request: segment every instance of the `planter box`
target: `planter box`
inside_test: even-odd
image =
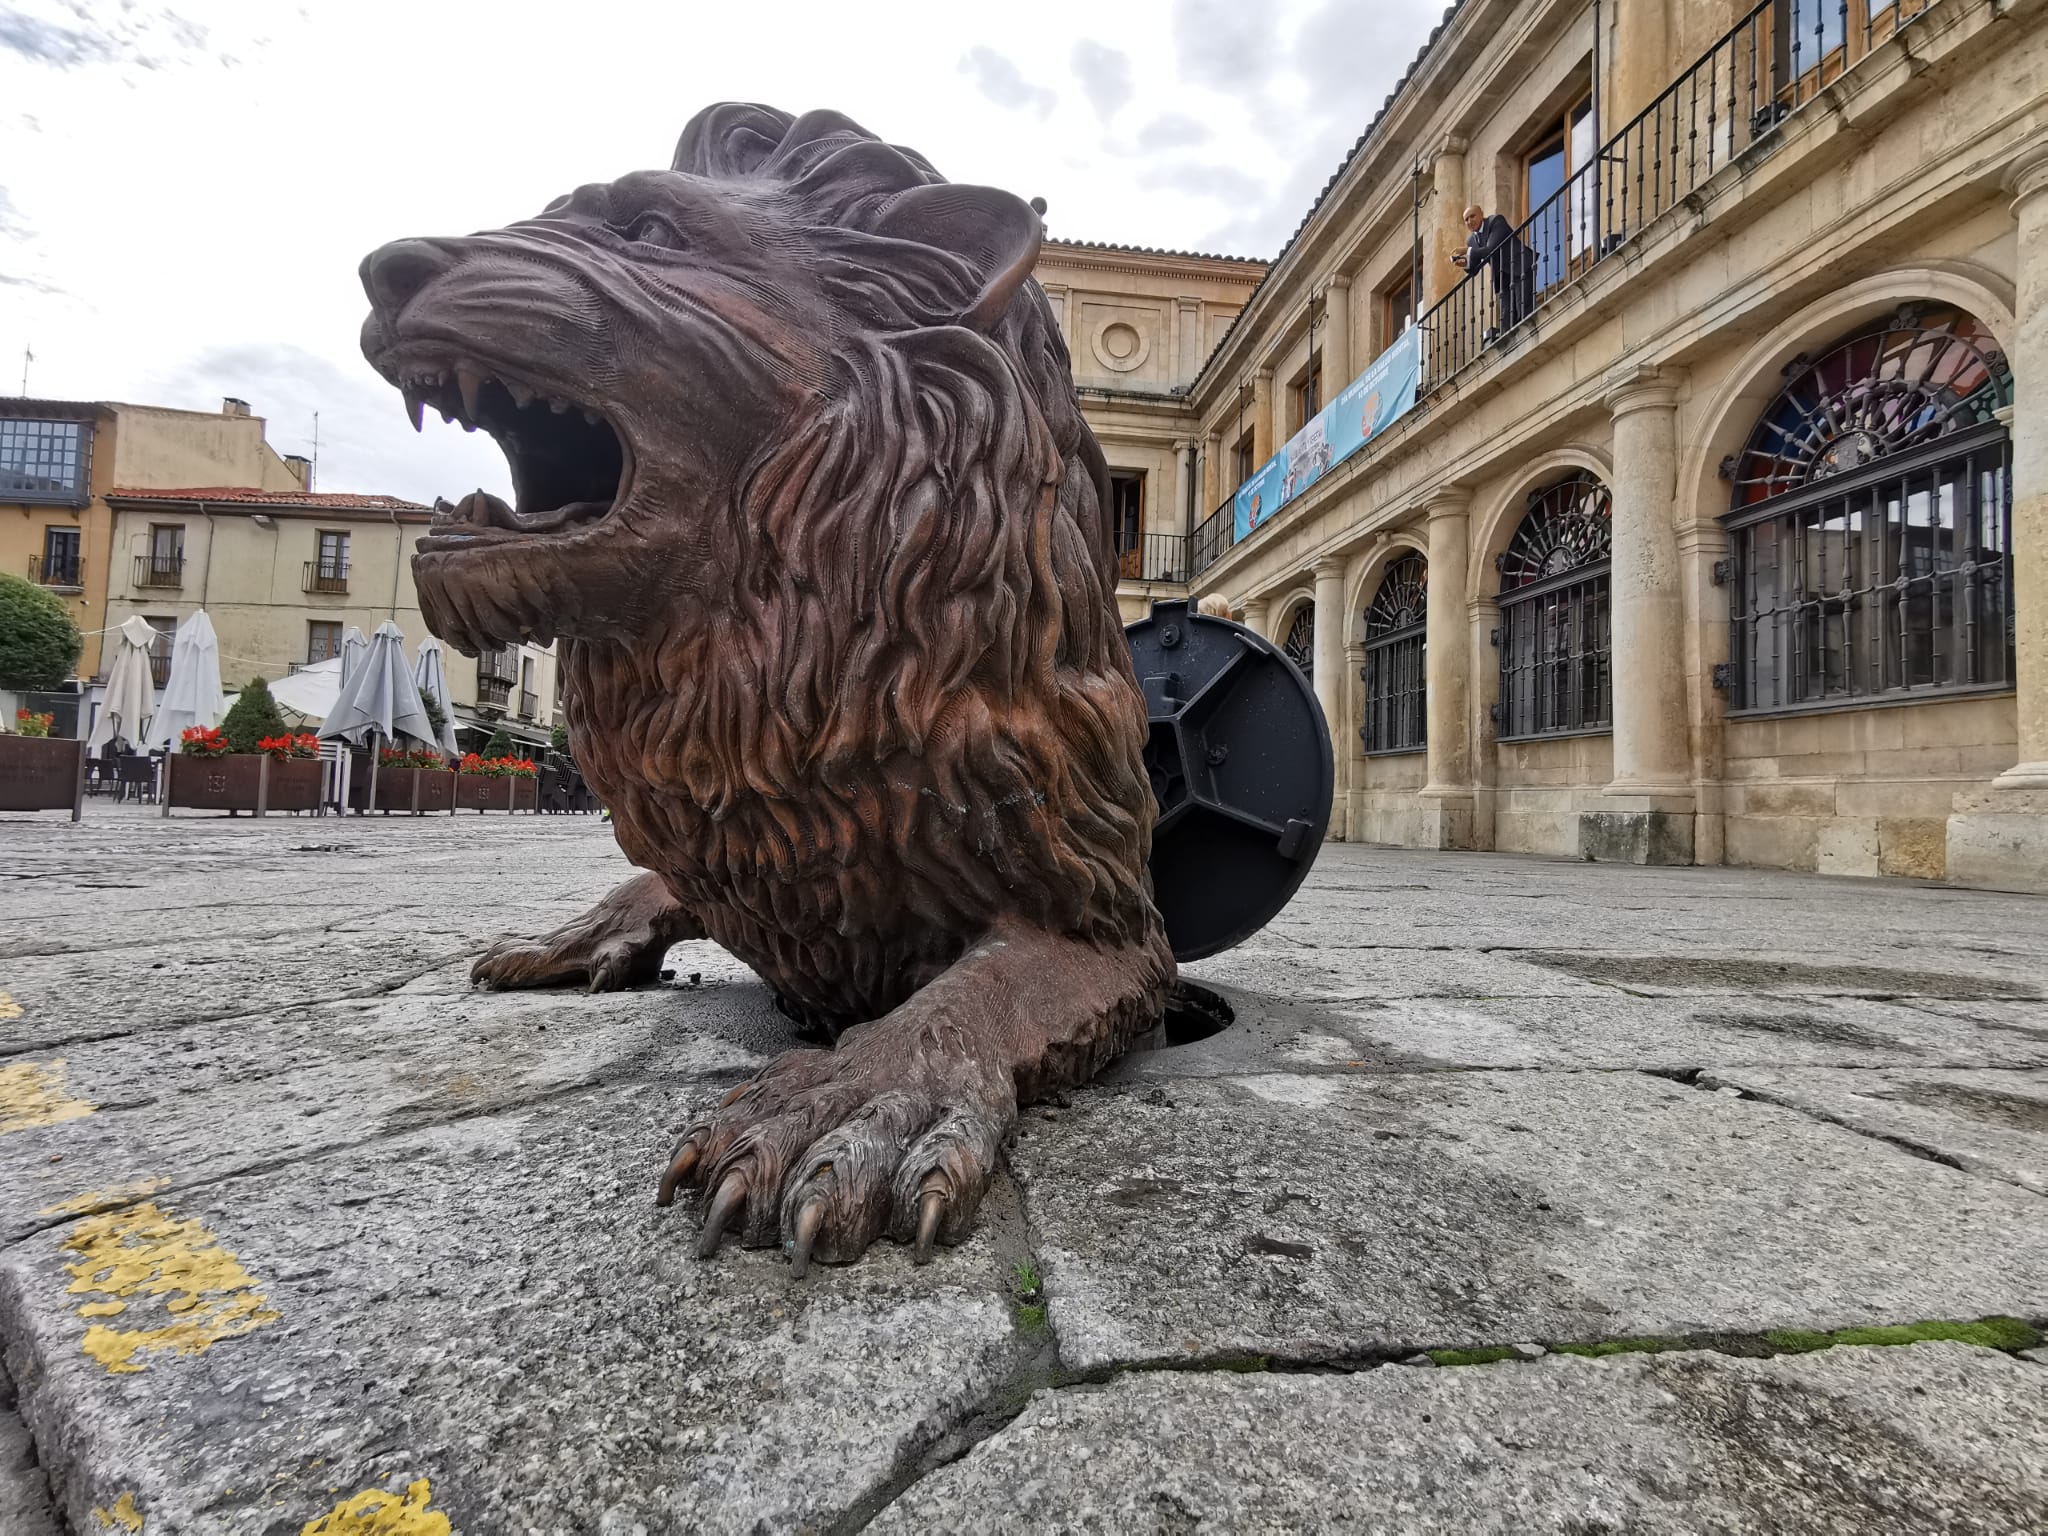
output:
[[[165,814],[174,808],[240,812],[262,815],[269,811],[310,811],[318,808],[321,788],[321,763],[311,759],[276,761],[267,754],[233,754],[212,758],[173,753],[166,757],[161,798]]]
[[[444,769],[380,768],[376,770],[376,801],[374,807],[367,806],[371,774],[368,764],[363,762],[354,768],[350,793],[351,808],[414,814],[451,811],[454,806],[454,774]]]
[[[497,777],[473,774],[457,774],[455,778],[455,807],[462,810],[513,812],[519,810],[533,811],[537,805],[537,784],[535,779],[516,776]]]
[[[36,738],[8,735],[0,737],[0,811],[70,810],[74,821],[81,818],[85,767],[84,742],[58,738]]]

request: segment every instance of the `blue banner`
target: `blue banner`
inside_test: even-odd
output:
[[[1241,540],[1320,479],[1331,467],[1349,457],[1412,408],[1416,398],[1420,366],[1420,328],[1411,327],[1247,480],[1235,494],[1235,540]]]

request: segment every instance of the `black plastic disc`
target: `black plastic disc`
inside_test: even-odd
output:
[[[1309,683],[1277,647],[1240,624],[1200,614],[1193,599],[1155,602],[1151,616],[1125,627],[1150,720],[1145,762],[1158,808],[1150,864],[1157,900],[1176,959],[1188,962],[1229,949],[1259,930],[1283,908],[1305,877],[1327,831],[1334,793],[1333,753],[1327,724]]]

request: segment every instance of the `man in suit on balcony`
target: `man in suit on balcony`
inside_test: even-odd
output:
[[[1466,207],[1463,217],[1468,236],[1466,249],[1451,254],[1451,261],[1471,276],[1484,264],[1491,272],[1498,315],[1498,329],[1486,332],[1487,341],[1519,324],[1533,306],[1535,266],[1534,253],[1501,214],[1487,215],[1478,204]]]

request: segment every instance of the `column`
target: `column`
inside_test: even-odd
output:
[[[1263,465],[1275,450],[1277,440],[1274,430],[1275,395],[1273,390],[1274,370],[1270,366],[1257,369],[1254,379],[1252,408],[1254,468]]]
[[[1427,782],[1420,792],[1425,846],[1449,849],[1473,848],[1473,796],[1469,726],[1470,633],[1464,608],[1469,572],[1469,493],[1458,487],[1439,493],[1426,504],[1428,553],[1426,626],[1427,648]]]
[[[1202,456],[1203,490],[1202,503],[1196,514],[1198,523],[1216,509],[1229,489],[1223,485],[1223,456],[1221,433],[1212,430],[1204,437]]]
[[[1355,372],[1352,356],[1351,299],[1351,278],[1344,274],[1334,274],[1329,278],[1325,293],[1325,313],[1322,357],[1323,401],[1331,400],[1350,382]]]
[[[1072,340],[1068,310],[1069,290],[1065,284],[1043,284],[1047,299],[1053,310],[1057,324],[1063,339],[1071,352]]]
[[[1177,387],[1188,385],[1199,371],[1205,352],[1203,346],[1200,299],[1181,295],[1176,300],[1175,335],[1177,348],[1175,371],[1171,382]]]
[[[1328,725],[1336,755],[1333,762],[1343,762],[1341,742],[1344,725],[1343,653],[1354,626],[1343,608],[1345,559],[1336,555],[1317,561],[1313,567],[1315,624],[1312,685]]]
[[[2048,144],[2036,143],[2007,177],[2019,242],[2015,339],[2010,354],[2016,408],[2007,415],[2013,448],[2011,549],[2015,612],[2017,761],[1983,794],[1958,794],[1948,825],[1947,874],[1950,881],[2048,893]]]
[[[1610,660],[1613,714],[1613,776],[1605,792],[1607,807],[1581,818],[1581,850],[1595,859],[1642,864],[1690,864],[1694,851],[1693,800],[1683,672],[1684,614],[1674,512],[1676,481],[1676,381],[1654,369],[1629,369],[1610,380],[1606,400],[1613,422],[1612,545],[1610,589]]]
[[[1190,510],[1193,480],[1193,439],[1182,438],[1175,440],[1173,445],[1176,456],[1176,474],[1174,488],[1174,504],[1169,517],[1162,519],[1160,531],[1176,530],[1183,534],[1191,532],[1194,520],[1198,520],[1201,514]]]
[[[1359,730],[1363,714],[1363,685],[1361,674],[1365,664],[1366,649],[1362,639],[1355,635],[1348,638],[1344,648],[1343,685],[1348,702],[1345,730],[1337,735],[1334,744],[1340,768],[1337,790],[1338,813],[1342,820],[1344,841],[1365,841],[1363,800],[1366,784],[1367,763]]]
[[[1603,131],[1611,135],[1651,104],[1691,60],[1673,58],[1667,0],[1612,0],[1611,40],[1596,38],[1594,46],[1601,49],[1602,102],[1601,117]]]
[[[1271,601],[1268,597],[1246,599],[1242,605],[1244,616],[1242,623],[1261,636],[1270,639],[1269,620]]]
[[[1465,246],[1467,234],[1461,218],[1466,201],[1465,157],[1467,141],[1453,134],[1440,142],[1432,162],[1432,190],[1423,211],[1422,295],[1419,307],[1425,312],[1466,278],[1464,273],[1450,262],[1450,255]]]

